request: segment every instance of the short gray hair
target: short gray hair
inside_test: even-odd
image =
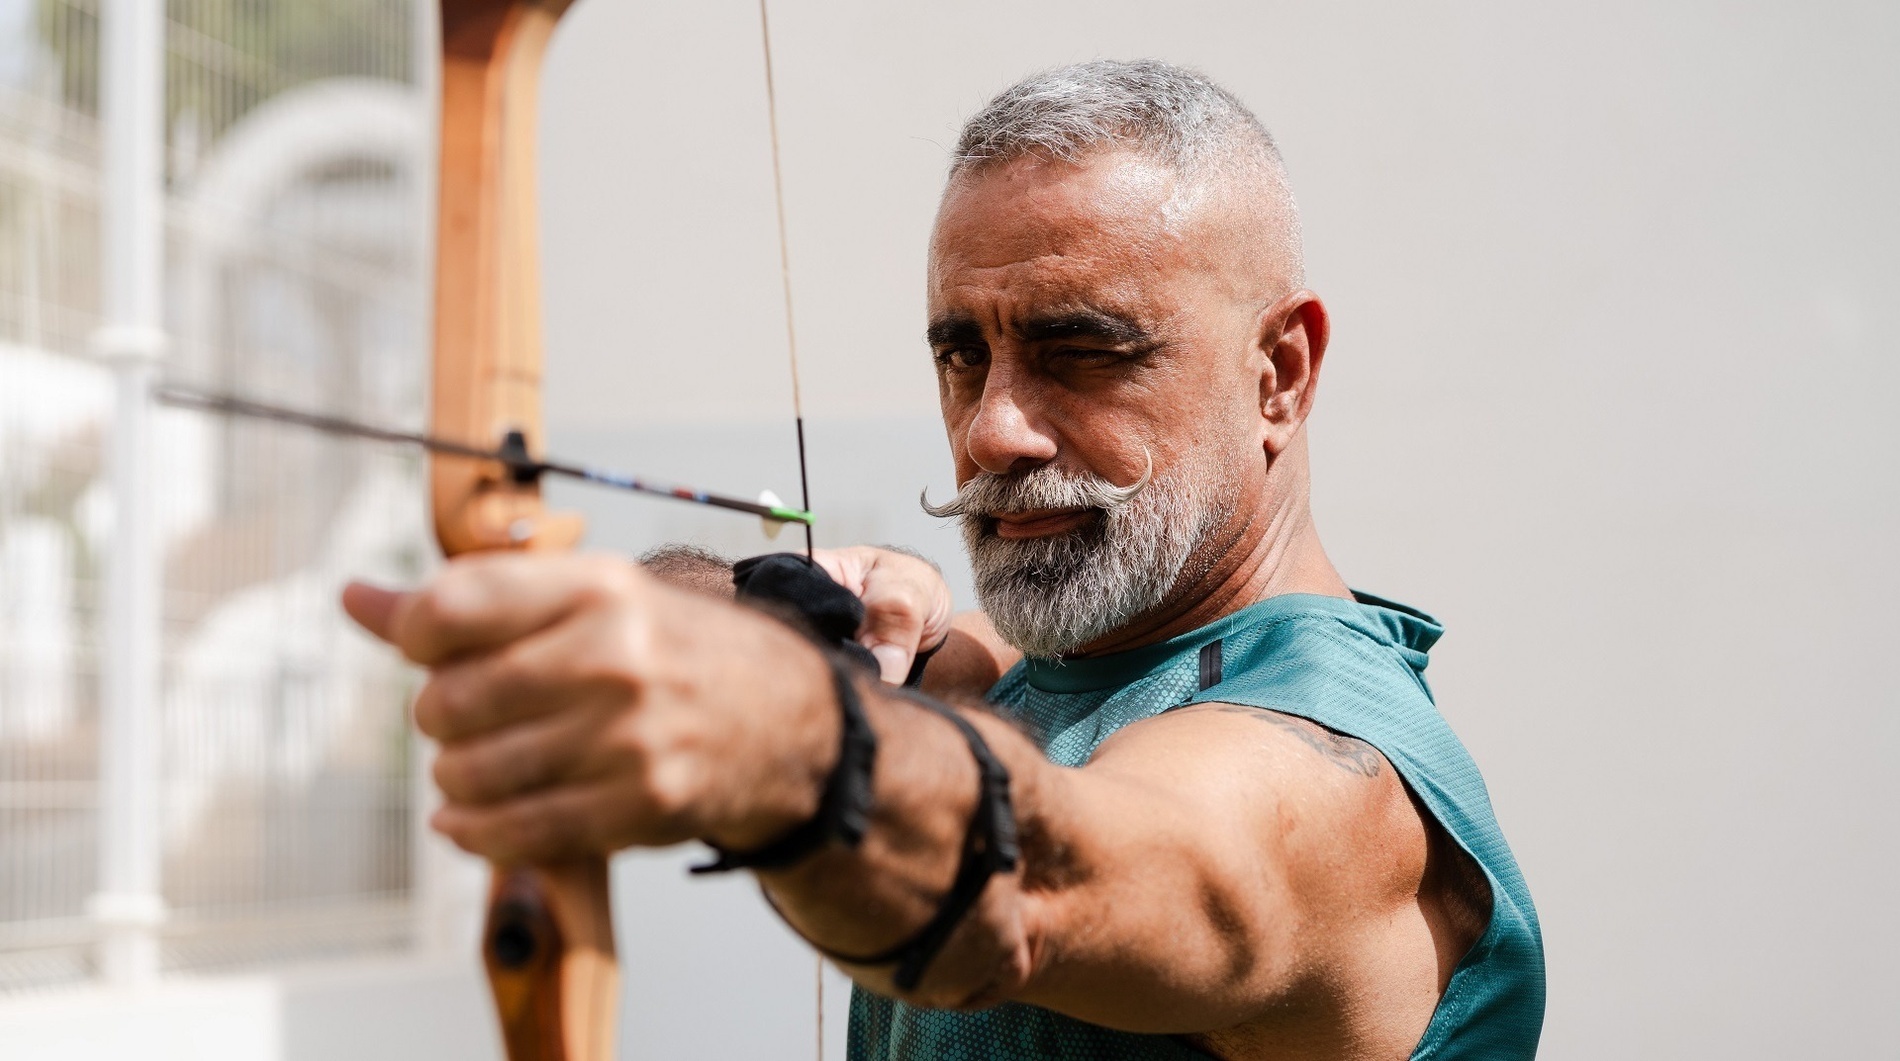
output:
[[[964,125],[955,150],[952,174],[1031,153],[1071,162],[1096,147],[1117,145],[1134,147],[1187,171],[1230,163],[1237,154],[1248,153],[1280,166],[1280,155],[1270,133],[1235,96],[1199,72],[1157,60],[1098,60],[1046,70],[1028,77],[1000,93]]]
[[[1200,72],[1158,60],[1093,60],[1033,74],[1000,93],[963,125],[951,162],[951,180],[1028,154],[1073,163],[1093,150],[1109,147],[1132,148],[1170,166],[1189,180],[1232,179],[1265,197],[1277,213],[1283,230],[1277,240],[1294,283],[1303,283],[1303,257],[1297,209],[1279,150],[1270,132],[1236,96]]]

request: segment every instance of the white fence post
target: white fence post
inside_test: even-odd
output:
[[[106,588],[100,759],[100,880],[90,908],[100,927],[99,972],[111,984],[131,986],[155,980],[159,969],[157,929],[165,913],[160,889],[159,784],[159,680],[161,567],[152,499],[153,440],[149,392],[167,343],[163,323],[164,210],[165,18],[163,0],[105,0],[102,7],[101,70],[103,300],[101,327],[94,337],[95,349],[115,371],[117,404],[109,453],[115,517]]]

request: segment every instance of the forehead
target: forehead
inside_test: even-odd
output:
[[[1092,154],[1076,164],[1026,157],[1000,163],[958,177],[946,191],[932,238],[929,273],[932,308],[948,308],[963,300],[1007,291],[1011,297],[1036,301],[1055,299],[1127,300],[1170,269],[1185,264],[1187,245],[1181,180],[1168,165],[1125,150]]]

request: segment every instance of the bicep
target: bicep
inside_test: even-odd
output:
[[[1023,888],[1035,910],[1029,923],[1049,961],[1040,964],[1028,999],[1067,1011],[1101,1007],[1117,1026],[1153,1031],[1194,1031],[1245,1020],[1281,1000],[1326,963],[1325,948],[1342,946],[1342,931],[1396,908],[1415,893],[1425,857],[1425,832],[1399,778],[1376,749],[1300,719],[1249,707],[1214,704],[1185,708],[1128,727],[1106,742],[1086,767],[1065,772],[1047,822],[1052,835],[1038,837]]]

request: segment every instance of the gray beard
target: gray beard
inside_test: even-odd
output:
[[[978,600],[1000,637],[1032,658],[1059,658],[1121,629],[1167,602],[1191,556],[1231,514],[1232,501],[1206,503],[1192,484],[1204,480],[1188,471],[1119,488],[1096,476],[1072,474],[1047,465],[1018,476],[978,475],[946,506],[924,506],[933,515],[958,516],[972,564]],[[992,513],[1068,507],[1096,508],[1095,518],[1077,531],[1051,537],[1011,540],[996,536]]]

